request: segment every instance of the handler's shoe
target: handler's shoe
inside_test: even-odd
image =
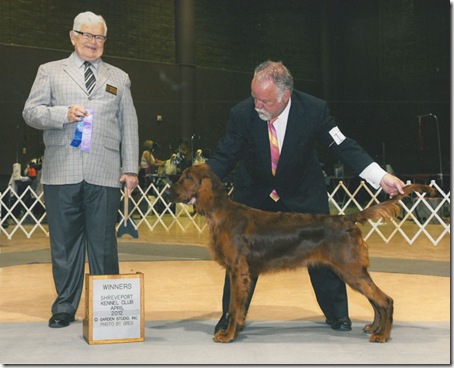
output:
[[[74,322],[75,320],[74,316],[64,312],[60,313],[57,313],[52,316],[49,321],[49,327],[54,328],[60,328],[69,326],[70,322]]]
[[[331,326],[332,329],[334,330],[347,331],[351,331],[351,327],[352,323],[348,316],[337,319],[326,319],[326,323]]]

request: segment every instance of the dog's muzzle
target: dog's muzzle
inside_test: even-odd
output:
[[[196,201],[197,201],[196,197],[186,198],[188,199],[183,199],[179,198],[176,192],[173,188],[174,187],[169,187],[164,193],[165,198],[170,202],[176,203],[178,202],[183,203],[189,205],[195,205]]]

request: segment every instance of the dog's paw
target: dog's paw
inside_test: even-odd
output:
[[[372,323],[372,324],[365,325],[362,330],[365,333],[372,334],[378,332],[379,326],[377,326]]]
[[[370,342],[373,342],[384,343],[389,340],[390,337],[383,334],[372,334],[369,339]]]
[[[371,334],[372,332],[372,324],[367,324],[369,325],[365,325],[362,330],[365,333]]]
[[[213,340],[215,342],[227,343],[231,342],[235,340],[236,336],[232,336],[234,335],[227,332],[229,331],[220,330],[214,335]]]

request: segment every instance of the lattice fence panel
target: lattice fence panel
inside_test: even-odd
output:
[[[436,198],[426,198],[425,194],[414,193],[410,198],[401,201],[402,207],[401,215],[396,219],[391,221],[391,231],[384,232],[381,221],[376,222],[369,220],[370,229],[365,234],[366,241],[372,234],[377,234],[385,243],[389,243],[394,236],[400,234],[409,245],[413,244],[419,237],[424,236],[435,246],[445,237],[450,235],[450,192],[446,193],[433,180],[430,184],[438,193]],[[170,182],[158,185],[152,184],[145,190],[138,187],[128,202],[127,210],[123,206],[119,209],[117,229],[122,226],[130,228],[137,232],[141,226],[145,226],[151,231],[160,226],[169,231],[176,225],[183,233],[194,230],[200,234],[208,230],[204,218],[196,213],[191,206],[170,203],[166,200],[165,191],[169,188]],[[20,195],[10,185],[0,196],[1,215],[0,220],[0,235],[4,235],[9,239],[22,232],[30,239],[34,233],[41,231],[48,236],[44,198],[42,193],[37,194],[29,185]],[[328,193],[328,200],[332,214],[344,214],[354,211],[358,211],[380,202],[380,198],[386,199],[386,195],[381,188],[375,191],[362,180],[353,191],[343,181],[339,181],[332,191]],[[409,222],[416,225],[417,229],[411,233],[404,225]],[[226,186],[226,190],[231,194],[234,188]],[[122,192],[123,204],[126,193]]]

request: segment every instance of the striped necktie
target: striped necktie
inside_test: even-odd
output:
[[[84,74],[85,78],[85,83],[88,94],[89,94],[92,92],[95,85],[96,79],[92,70],[90,66],[92,65],[90,62],[86,61],[84,62],[85,70]]]
[[[276,130],[273,124],[278,118],[275,118],[268,121],[268,129],[270,145],[271,157],[271,166],[272,174],[275,175],[279,159],[279,148]],[[280,198],[275,189],[270,193],[270,197],[277,202]]]

